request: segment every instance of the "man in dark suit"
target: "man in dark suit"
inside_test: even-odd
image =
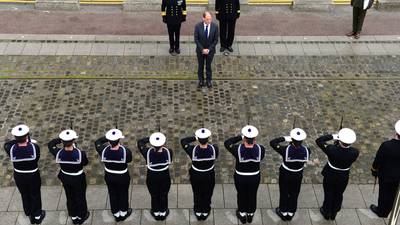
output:
[[[236,21],[240,16],[240,4],[239,0],[216,0],[215,3],[216,18],[219,20],[220,32],[220,39],[221,45],[220,52],[224,52],[226,50],[233,52],[232,46],[234,38]]]
[[[180,54],[179,42],[181,25],[182,22],[186,21],[186,17],[187,13],[186,8],[186,0],[162,0],[161,10],[161,14],[163,19],[163,22],[167,24],[169,39],[170,46],[169,53],[172,55]]]
[[[369,207],[374,213],[380,217],[387,217],[392,210],[393,204],[395,200],[397,191],[399,186],[400,178],[400,119],[395,125],[395,132],[396,130],[395,137],[382,143],[377,152],[371,170],[373,176],[379,178],[379,190],[378,205],[373,204]]]
[[[351,4],[353,7],[353,30],[345,35],[349,37],[354,36],[355,39],[359,39],[360,37],[361,32],[365,16],[367,11],[373,4],[374,0],[351,0]]]
[[[196,50],[198,62],[198,81],[199,79],[198,87],[200,88],[204,86],[204,61],[206,65],[206,79],[207,83],[206,84],[208,88],[212,88],[212,73],[211,66],[212,62],[215,52],[215,47],[218,42],[218,35],[219,37],[218,26],[212,22],[212,17],[210,12],[205,11],[203,14],[203,21],[199,23],[195,26],[194,35],[194,40],[196,44]]]

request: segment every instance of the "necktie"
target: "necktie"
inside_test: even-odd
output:
[[[205,35],[208,39],[208,25],[206,25],[205,31]]]

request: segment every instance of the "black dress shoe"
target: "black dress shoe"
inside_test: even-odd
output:
[[[203,219],[203,218],[202,214],[197,212],[198,213],[194,212],[195,215],[198,221],[202,221]]]
[[[253,216],[255,215],[249,215],[248,213],[247,218],[247,223],[252,223],[253,219]]]
[[[159,216],[156,216],[153,210],[150,210],[150,213],[153,218],[158,221],[159,220]]]
[[[210,88],[212,87],[212,82],[211,81],[207,81],[207,87]]]
[[[203,81],[199,81],[198,86],[198,88],[200,88],[204,87],[204,82]]]
[[[132,211],[132,208],[128,208],[127,213],[125,216],[119,218],[121,219],[118,221],[123,221],[127,219],[132,213],[133,209]]]
[[[286,217],[281,213],[283,212],[281,212],[279,207],[278,206],[275,210],[275,213],[282,219],[280,220],[286,221]]]
[[[202,214],[202,219],[203,221],[207,219],[210,214],[211,213],[206,213],[206,215]]]
[[[347,37],[351,37],[354,36],[355,32],[352,31],[352,32],[347,33],[346,35]]]
[[[324,218],[324,219],[329,220],[330,218],[330,214],[324,211],[323,207],[321,207],[320,210],[320,212]]]
[[[174,53],[174,49],[172,48],[170,48],[169,51],[170,54]]]
[[[33,223],[37,224],[41,224],[46,215],[46,213],[43,209],[41,212],[40,218],[38,219],[34,219],[35,222]]]
[[[337,213],[332,213],[330,216],[331,221],[332,220],[335,220]]]
[[[292,216],[287,215],[286,217],[285,215],[285,220],[287,221],[291,221],[293,219],[294,215]]]
[[[222,46],[220,49],[220,52],[224,52],[225,50],[224,46],[223,48]]]
[[[239,210],[236,210],[236,215],[238,219],[239,219],[242,224],[245,224],[247,221],[247,216],[241,216]]]
[[[233,52],[234,51],[232,47],[228,47],[227,49],[229,52]]]
[[[370,207],[371,211],[374,212],[379,218],[378,210],[378,206],[374,204],[371,204]]]
[[[175,49],[175,51],[178,55],[179,54],[181,53],[180,49]]]
[[[90,213],[88,210],[87,212],[83,218],[82,219],[78,219],[78,224],[82,224],[89,218],[90,214]]]

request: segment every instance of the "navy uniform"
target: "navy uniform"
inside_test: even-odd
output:
[[[351,165],[355,162],[359,155],[359,151],[355,148],[350,146],[356,141],[356,135],[353,130],[346,128],[342,128],[338,134],[330,134],[322,136],[316,139],[316,143],[328,157],[328,161],[322,170],[322,174],[324,177],[323,181],[324,195],[324,200],[323,205],[319,210],[326,220],[334,220],[338,211],[340,211],[343,199],[343,194],[348,184],[350,169]],[[335,144],[328,144],[326,143],[331,140],[337,140]]]
[[[128,165],[132,160],[132,154],[130,149],[120,144],[120,139],[124,138],[122,131],[115,129],[111,129],[106,133],[105,137],[102,137],[95,141],[95,147],[97,152],[101,158],[101,162],[103,162],[105,171],[104,178],[107,185],[110,199],[111,212],[117,222],[123,221],[130,216],[132,212],[132,208],[129,208],[129,193],[130,177],[128,169]]]
[[[237,191],[237,202],[238,208],[235,214],[242,223],[251,223],[256,210],[257,198],[257,193],[260,181],[260,163],[265,155],[265,148],[261,145],[255,143],[255,139],[258,135],[258,131],[256,127],[249,125],[242,128],[242,136],[238,136],[230,138],[224,142],[226,149],[235,157],[236,161],[235,172],[234,177],[235,187]],[[243,143],[239,144],[237,143],[243,140]]]
[[[303,175],[303,169],[305,165],[309,160],[310,152],[308,148],[302,145],[302,141],[306,139],[306,132],[299,128],[295,128],[290,131],[290,136],[280,137],[270,141],[270,146],[278,153],[282,156],[283,160],[279,170],[279,186],[280,196],[279,207],[277,207],[275,211],[280,218],[285,221],[291,221],[297,209],[297,205],[298,197],[300,192]],[[280,145],[283,141],[289,142],[289,145]]]
[[[181,23],[186,21],[186,17],[187,13],[186,8],[186,0],[162,0],[161,10],[161,14],[163,19],[163,22],[167,24],[168,31],[169,37],[170,48],[169,53],[172,54],[177,53],[175,54],[180,54],[179,42],[180,36]]]
[[[40,148],[36,143],[36,141],[30,139],[28,126],[22,124],[13,128],[11,132],[15,139],[4,143],[4,148],[8,156],[9,156],[14,167],[14,179],[21,196],[25,215],[30,217],[30,222],[33,224],[40,224],[45,216],[45,212],[42,208],[41,195],[41,179],[38,167],[38,163],[40,156]]]
[[[67,202],[67,207],[68,213],[72,220],[73,224],[81,224],[86,220],[87,220],[90,214],[87,208],[86,193],[87,184],[86,183],[86,177],[82,167],[88,165],[88,160],[85,152],[77,148],[74,142],[78,137],[75,131],[71,130],[65,130],[60,133],[58,138],[51,140],[48,144],[48,148],[51,154],[55,157],[56,161],[60,166],[60,170],[58,176],[62,183],[65,191]],[[57,145],[61,144],[63,142],[63,148],[59,148]]]
[[[166,139],[165,135],[159,132],[151,134],[150,138],[144,138],[139,140],[137,144],[140,151],[146,161],[147,171],[147,175],[146,182],[149,192],[151,196],[151,215],[157,220],[165,220],[169,214],[168,203],[168,194],[170,189],[171,183],[171,179],[169,171],[169,166],[172,162],[172,151],[164,146]],[[153,147],[146,147],[149,142]]]
[[[201,128],[196,131],[194,137],[188,137],[181,139],[181,145],[192,161],[192,165],[189,171],[191,185],[193,190],[194,204],[193,210],[198,220],[206,220],[211,210],[211,203],[213,192],[215,185],[215,178],[214,163],[219,154],[219,150],[217,146],[208,143],[208,140],[211,135],[211,131],[205,128]],[[199,144],[196,145],[190,144],[198,139]]]
[[[400,119],[395,125],[395,129],[396,133],[394,138],[390,140],[383,142],[377,151],[376,156],[372,165],[372,175],[379,178],[379,188],[378,205],[371,205],[370,207],[372,211],[380,217],[387,217],[392,209],[393,205],[399,185],[400,177]]]
[[[366,14],[367,10],[371,8],[373,4],[374,0],[351,0],[351,5],[353,8],[353,20],[352,31],[346,35],[350,37],[354,36],[355,39],[359,39],[362,29],[363,24]]]
[[[219,21],[220,33],[220,37],[221,47],[220,52],[223,52],[226,48],[229,52],[233,52],[232,46],[234,38],[236,21],[240,16],[240,4],[239,0],[216,0],[215,5],[216,17]]]

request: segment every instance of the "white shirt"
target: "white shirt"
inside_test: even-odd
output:
[[[209,37],[211,24],[207,25],[208,24],[203,23],[204,27],[203,32],[205,32],[207,26],[208,26],[208,30],[207,39]]]

